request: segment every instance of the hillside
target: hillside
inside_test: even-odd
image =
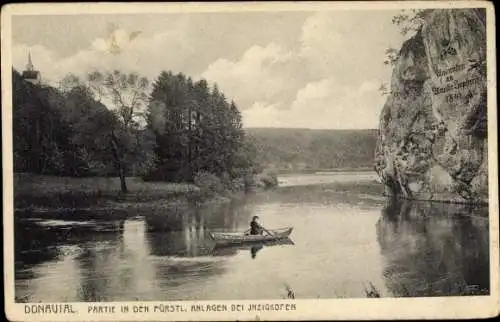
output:
[[[373,168],[374,150],[378,131],[373,129],[361,130],[320,130],[285,128],[247,128],[246,132],[255,139],[259,148],[261,160],[265,166],[275,168],[281,172],[292,171],[311,171],[320,170]]]

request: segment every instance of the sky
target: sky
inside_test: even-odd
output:
[[[204,78],[211,84],[216,83],[225,96],[234,100],[242,113],[245,127],[285,127],[323,129],[354,129],[377,128],[379,115],[385,100],[378,90],[381,84],[390,82],[391,69],[383,64],[386,49],[390,47],[399,48],[404,39],[391,20],[398,11],[348,11],[257,12],[125,14],[121,15],[63,15],[13,16],[12,21],[12,64],[18,70],[24,70],[29,51],[36,69],[40,71],[45,82],[56,86],[60,79],[69,73],[82,76],[93,70],[101,71],[118,69],[125,72],[137,72],[153,81],[164,70],[184,73],[196,80]],[[120,51],[113,51],[110,46],[110,35],[114,35]]]

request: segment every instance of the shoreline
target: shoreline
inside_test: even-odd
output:
[[[343,172],[351,173],[354,172],[359,172],[363,173],[368,172],[372,172],[376,173],[374,169],[370,167],[364,167],[360,168],[349,168],[327,169],[322,169],[300,170],[292,171],[280,170],[276,170],[275,172],[278,176],[283,175],[294,175],[315,174],[321,175],[324,174],[335,174]]]
[[[459,205],[469,206],[476,207],[486,207],[490,204],[486,199],[481,199],[475,202],[471,202],[466,200],[461,200],[453,198],[437,198],[427,199],[415,197],[411,198],[406,197],[398,195],[397,196],[386,194],[384,192],[383,196],[389,198],[387,199],[392,199],[411,202],[428,203],[442,204]],[[433,194],[434,197],[440,194]]]
[[[186,210],[190,207],[208,207],[212,205],[224,205],[236,199],[242,198],[247,193],[237,190],[214,191],[209,188],[202,188],[190,183],[150,182],[137,178],[127,177],[128,193],[121,192],[119,178],[110,178],[98,177],[82,178],[47,176],[27,174],[14,174],[14,191],[13,214],[16,219],[30,218],[35,216],[52,219],[65,218],[70,219],[77,217],[91,219],[120,219],[134,217],[139,212],[143,212],[150,216],[159,216]],[[255,186],[254,191],[261,190]]]
[[[25,218],[35,215],[46,217],[86,216],[98,219],[109,219],[130,217],[133,212],[142,211],[151,216],[173,212],[183,211],[190,206],[205,206],[230,203],[234,199],[239,199],[254,193],[268,190],[257,186],[248,191],[231,191],[227,190],[222,193],[204,190],[193,184],[161,182],[147,182],[133,178],[129,178],[130,190],[125,194],[120,191],[118,178],[76,178],[43,176],[20,174],[15,174],[14,205],[13,214],[18,218]],[[395,196],[384,192],[384,185],[376,181],[355,181],[353,182],[330,182],[279,186],[269,189],[274,190],[278,189],[283,191],[309,186],[313,189],[333,189],[339,193],[353,193],[357,194],[374,193],[388,199],[405,200],[412,202],[425,203],[466,205],[482,207],[488,206],[488,201],[482,198],[472,202],[448,196],[442,196],[438,193],[432,194],[431,198]],[[296,173],[297,176],[305,173]],[[361,170],[355,172],[367,172]],[[278,180],[282,174],[278,174]],[[334,173],[343,172],[339,170]]]
[[[222,192],[200,187],[192,183],[183,183],[143,181],[140,177],[127,177],[128,193],[121,193],[119,178],[113,177],[64,177],[23,173],[14,173],[14,211],[20,211],[34,208],[65,209],[94,209],[115,207],[120,208],[124,205],[143,205],[156,202],[175,202],[181,199],[188,199],[197,203],[213,203],[247,193],[242,189],[234,190],[226,189]],[[346,172],[362,172],[373,171],[364,169],[329,169],[317,174],[324,174]],[[276,188],[281,186],[267,186],[261,182],[256,182],[248,191],[258,191]],[[278,182],[280,176],[308,174],[306,172],[282,173],[276,173]],[[262,181],[266,174],[257,175],[257,179]]]

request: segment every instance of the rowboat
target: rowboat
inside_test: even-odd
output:
[[[286,227],[272,230],[268,230],[269,233],[264,232],[262,235],[250,235],[243,232],[227,233],[210,232],[210,237],[215,241],[216,245],[230,245],[252,243],[262,243],[276,241],[288,238],[293,230],[293,227]]]

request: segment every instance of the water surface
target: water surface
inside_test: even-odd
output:
[[[166,211],[164,215],[152,215],[137,209],[131,210],[130,219],[113,221],[99,220],[85,220],[85,216],[76,214],[74,220],[49,220],[36,213],[16,219],[15,282],[17,300],[33,302],[92,301],[273,299],[286,298],[286,284],[294,291],[296,298],[353,298],[366,297],[366,289],[373,285],[381,296],[392,297],[415,296],[442,296],[489,292],[489,250],[487,209],[463,206],[426,203],[392,202],[381,196],[380,187],[371,173],[332,173],[313,175],[281,176],[281,188],[248,196],[227,204]],[[235,231],[247,229],[252,215],[258,215],[267,228],[294,226],[290,243],[270,246],[216,249],[207,234],[211,231]]]

